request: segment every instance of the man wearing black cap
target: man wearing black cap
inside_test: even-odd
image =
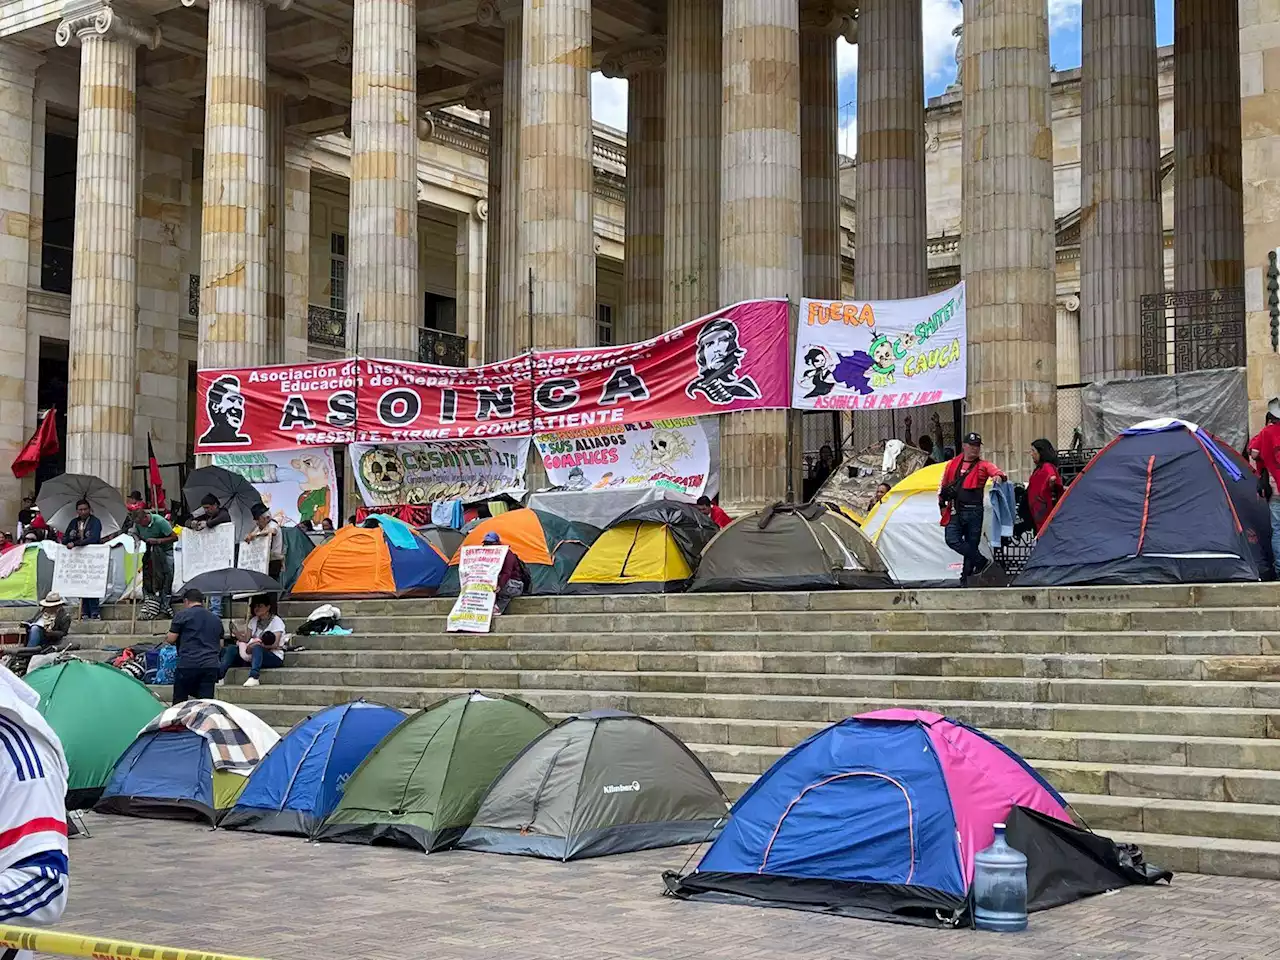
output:
[[[962,582],[967,582],[970,577],[982,572],[990,561],[979,552],[984,514],[983,501],[986,482],[990,479],[1007,479],[1003,471],[992,463],[981,459],[982,438],[975,431],[964,435],[961,455],[950,460],[945,468],[939,491],[939,505],[947,546],[963,557]]]

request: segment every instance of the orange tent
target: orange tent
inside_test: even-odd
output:
[[[555,594],[563,592],[564,586],[582,556],[599,535],[599,529],[589,525],[571,522],[553,514],[522,507],[482,521],[468,533],[458,551],[450,560],[449,570],[439,588],[440,595],[455,595],[458,591],[458,565],[462,547],[481,545],[487,533],[493,532],[528,566],[533,582],[533,594]]]
[[[322,599],[396,597],[435,594],[447,568],[447,560],[437,548],[407,525],[399,524],[389,536],[381,522],[374,522],[369,526],[346,526],[308,555],[290,593],[293,598]]]

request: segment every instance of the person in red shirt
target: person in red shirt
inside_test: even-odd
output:
[[[1280,396],[1271,400],[1268,406],[1265,426],[1249,443],[1250,455],[1255,451],[1262,471],[1270,481],[1270,488],[1273,492],[1269,502],[1272,532],[1273,561],[1277,576],[1280,577],[1280,533],[1280,495],[1276,495],[1275,491],[1280,491],[1280,429]]]
[[[1037,536],[1049,515],[1060,498],[1065,488],[1057,466],[1057,453],[1051,442],[1044,438],[1033,441],[1031,451],[1034,468],[1026,487],[1027,499],[1030,516]]]
[[[727,527],[732,521],[728,514],[721,508],[715,504],[706,496],[700,496],[696,503],[697,510],[707,516],[721,528]]]
[[[939,490],[939,504],[942,524],[946,529],[945,538],[948,547],[963,557],[962,582],[967,582],[970,577],[982,573],[990,562],[979,550],[984,517],[983,500],[986,482],[994,478],[1003,480],[1007,478],[1002,470],[988,461],[981,459],[982,438],[975,432],[969,432],[963,439],[961,454],[949,461],[945,468]]]

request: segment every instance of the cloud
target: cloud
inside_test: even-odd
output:
[[[849,44],[842,35],[837,41],[837,65],[838,75],[841,81],[856,77],[859,46]]]
[[[608,78],[596,71],[592,76],[592,114],[594,120],[625,131],[627,126],[627,113],[628,89],[626,80]]]
[[[945,84],[952,81],[956,74],[955,56],[956,38],[952,34],[953,28],[962,21],[963,13],[959,0],[923,0],[923,57],[925,85],[932,90],[937,83]],[[1052,2],[1072,2],[1072,0],[1052,0]]]
[[[851,110],[847,114],[842,109],[838,137],[838,150],[841,155],[855,158],[857,154],[857,113]]]
[[[1081,6],[1082,0],[1049,0],[1048,5],[1049,31],[1053,33],[1063,28],[1078,28],[1081,16]]]

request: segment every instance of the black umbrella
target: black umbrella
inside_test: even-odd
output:
[[[283,592],[282,586],[274,579],[267,575],[256,571],[238,568],[225,568],[204,572],[184,583],[182,588],[184,592],[189,589],[197,589],[207,596],[222,596],[234,594],[277,593]]]
[[[249,531],[253,523],[251,512],[253,505],[263,503],[259,492],[241,475],[217,466],[199,468],[189,474],[182,492],[189,511],[194,512],[200,508],[203,497],[209,494],[216,496],[220,504],[228,509],[234,523],[237,540],[242,539]]]

